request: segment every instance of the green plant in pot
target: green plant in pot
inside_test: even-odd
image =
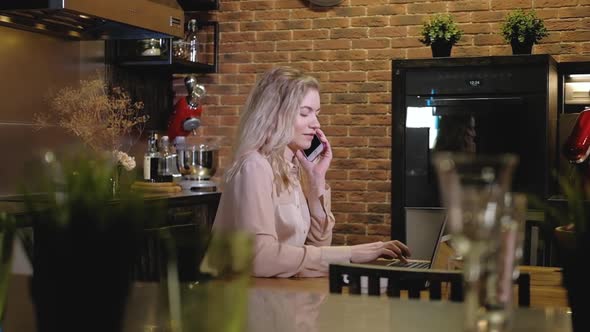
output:
[[[514,54],[531,54],[533,45],[537,43],[543,38],[548,36],[548,32],[544,24],[543,20],[538,18],[533,10],[525,11],[520,8],[509,13],[506,17],[502,25],[501,30],[503,36],[506,41],[510,43]]]
[[[460,40],[463,32],[458,26],[450,14],[436,14],[423,24],[421,32],[422,37],[418,40],[427,46],[431,46],[433,57],[447,57],[451,55],[452,46]]]
[[[61,154],[50,152],[43,153],[40,161],[31,162],[30,166],[36,171],[27,173],[36,175],[25,188],[25,204],[27,215],[31,220],[34,234],[33,263],[34,272],[31,287],[31,293],[35,309],[38,331],[121,331],[127,301],[132,281],[132,274],[137,255],[144,222],[158,217],[157,211],[145,204],[142,198],[130,192],[123,192],[117,200],[113,200],[110,180],[114,163],[110,154],[100,155],[90,153],[87,149],[75,149]]]
[[[584,271],[586,268],[583,262],[590,251],[590,234],[589,230],[590,222],[590,191],[585,179],[579,173],[580,167],[576,165],[571,167],[568,173],[557,177],[561,192],[560,196],[551,198],[545,202],[541,202],[538,198],[533,197],[532,204],[545,210],[545,218],[548,223],[549,228],[553,229],[560,264],[563,268],[563,286],[567,289],[568,300],[572,313],[573,331],[590,331],[590,317],[584,310],[587,301],[590,296],[590,285],[588,277]],[[586,173],[588,166],[582,166]]]

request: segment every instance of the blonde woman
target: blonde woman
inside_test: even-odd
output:
[[[329,263],[346,262],[362,263],[372,261],[383,255],[403,259],[409,255],[409,249],[399,241],[378,242],[351,246],[330,246],[334,221],[330,208],[330,191],[324,179],[332,158],[332,151],[329,141],[321,130],[318,115],[320,111],[319,85],[316,79],[294,69],[281,67],[267,71],[251,91],[241,117],[235,146],[233,163],[225,174],[225,185],[212,230],[242,229],[255,235],[253,274],[260,277],[326,276]],[[309,162],[301,151],[310,147],[314,134],[318,135],[325,148],[316,162]]]

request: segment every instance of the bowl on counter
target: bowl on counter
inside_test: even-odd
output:
[[[178,167],[180,172],[185,179],[196,180],[200,181],[203,180],[208,180],[214,176],[217,169],[218,149],[215,147],[204,144],[193,145],[187,144],[183,148],[177,149]]]

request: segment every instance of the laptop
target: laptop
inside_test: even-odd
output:
[[[430,269],[434,263],[440,246],[441,241],[444,235],[447,216],[446,211],[442,208],[420,208],[406,207],[406,242],[412,253],[412,259],[408,259],[407,262],[403,262],[398,259],[394,259],[385,266],[424,269]]]

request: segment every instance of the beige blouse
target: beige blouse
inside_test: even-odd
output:
[[[330,247],[335,220],[330,210],[330,191],[328,187],[320,199],[324,210],[319,213],[310,213],[306,197],[299,183],[289,191],[276,192],[270,163],[257,151],[247,157],[241,168],[229,182],[225,184],[212,231],[231,229],[245,230],[255,235],[253,266],[253,275],[260,277],[323,276],[327,275],[329,263],[350,262],[351,255],[350,246]],[[297,172],[297,166],[293,165],[292,172]],[[323,217],[317,218],[317,214]]]

